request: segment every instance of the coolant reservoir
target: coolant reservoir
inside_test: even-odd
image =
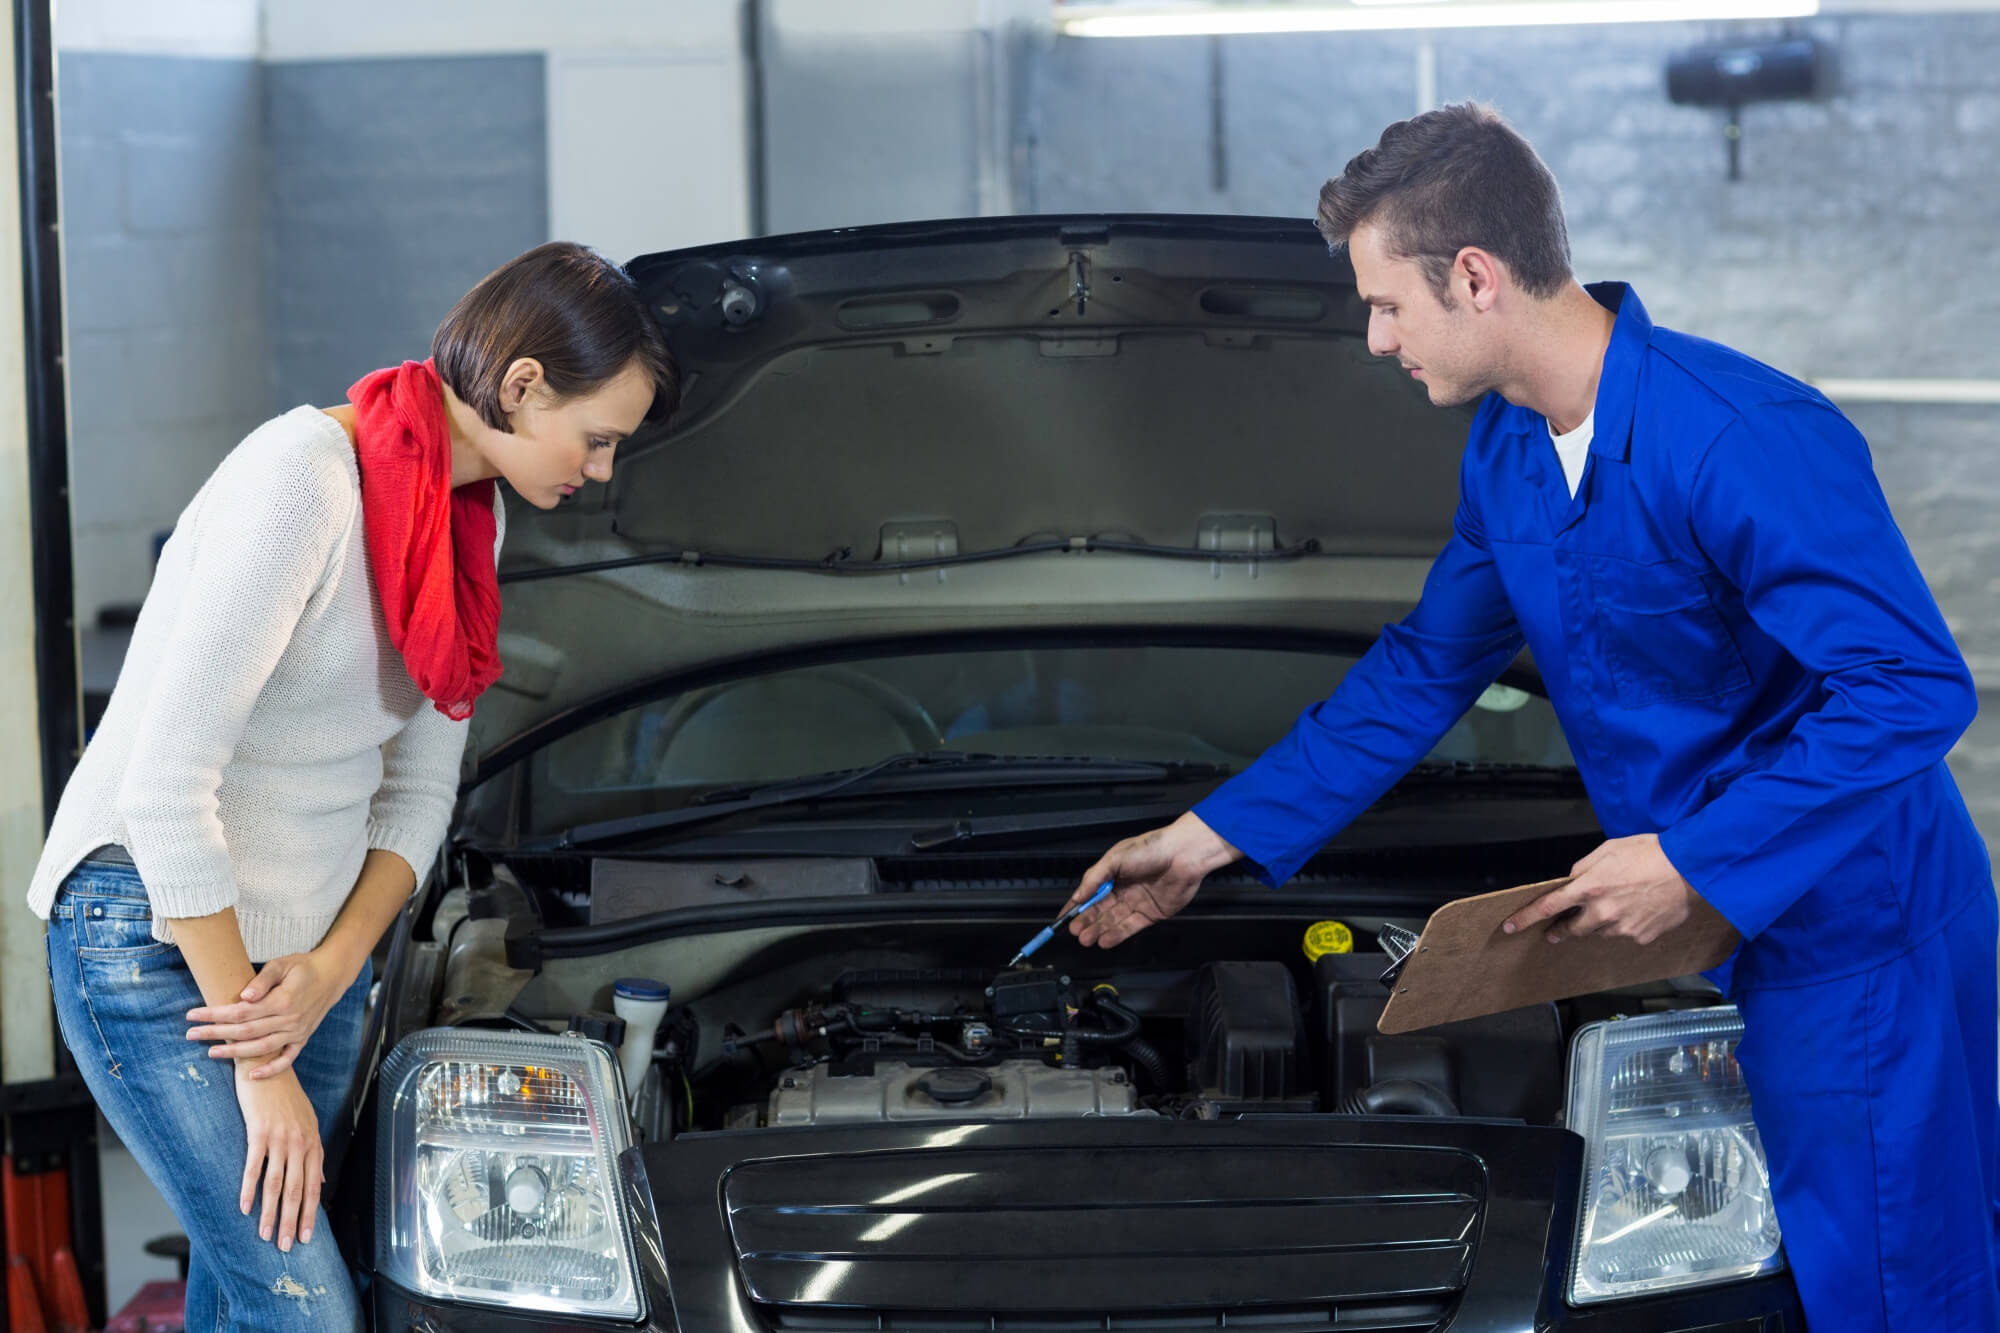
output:
[[[628,1101],[638,1095],[650,1064],[657,1032],[670,1000],[670,988],[663,983],[647,978],[626,978],[616,981],[614,988],[613,1010],[625,1021],[626,1029],[619,1051],[619,1059]]]

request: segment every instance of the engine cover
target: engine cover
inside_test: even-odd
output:
[[[833,1075],[824,1064],[782,1074],[770,1100],[767,1123],[771,1126],[817,1125],[937,1119],[981,1119],[996,1120],[1138,1115],[1135,1089],[1125,1070],[1117,1068],[1077,1069],[1050,1068],[1038,1061],[1021,1059],[984,1067],[934,1066],[914,1067],[902,1062],[881,1061],[870,1075]]]

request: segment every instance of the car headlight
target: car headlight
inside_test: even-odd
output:
[[[1735,1051],[1744,1029],[1736,1008],[1721,1006],[1589,1024],[1578,1033],[1572,1050],[1567,1125],[1588,1140],[1582,1213],[1569,1289],[1570,1302],[1577,1305],[1763,1275],[1783,1268],[1780,1229],[1773,1206],[1767,1164]]]
[[[571,1036],[430,1029],[412,1034],[393,1050],[382,1070],[378,1172],[378,1263],[382,1274],[427,1297],[570,1314],[636,1318],[642,1313],[630,1223],[621,1200],[617,1159],[630,1143],[616,1063],[603,1045]]]

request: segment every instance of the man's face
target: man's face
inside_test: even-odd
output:
[[[1424,384],[1434,405],[1451,406],[1472,401],[1494,387],[1497,379],[1490,351],[1482,347],[1472,307],[1465,299],[1455,299],[1450,307],[1440,300],[1418,262],[1391,254],[1377,225],[1363,224],[1349,236],[1349,251],[1361,296],[1371,306],[1367,343],[1372,354],[1396,357],[1407,372]],[[1454,286],[1462,285],[1454,271]]]

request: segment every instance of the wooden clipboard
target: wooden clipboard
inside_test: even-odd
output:
[[[1690,975],[1718,966],[1732,955],[1741,937],[1717,911],[1698,899],[1687,921],[1646,947],[1628,938],[1601,936],[1565,937],[1560,944],[1550,944],[1541,928],[1508,935],[1499,928],[1509,917],[1544,894],[1570,882],[1566,877],[1453,901],[1435,912],[1404,962],[1378,1024],[1379,1033],[1395,1034],[1614,988]]]

